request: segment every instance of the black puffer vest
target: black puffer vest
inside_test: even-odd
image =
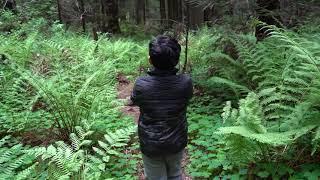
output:
[[[173,154],[182,150],[187,144],[187,124],[186,113],[188,101],[192,96],[193,92],[192,79],[186,74],[176,75],[177,69],[166,71],[154,69],[148,73],[148,76],[139,77],[136,81],[131,98],[134,104],[140,106],[140,114],[138,128],[141,152],[148,156],[159,156]]]

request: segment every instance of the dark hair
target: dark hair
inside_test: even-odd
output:
[[[177,40],[168,36],[161,35],[159,36],[158,36],[149,43],[149,55],[152,63],[154,67],[163,70],[167,70],[172,69],[178,64],[180,56],[181,48],[181,47]]]

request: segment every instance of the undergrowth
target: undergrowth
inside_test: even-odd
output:
[[[26,179],[30,178],[43,179],[135,179],[137,174],[136,168],[141,158],[139,154],[134,122],[130,117],[125,117],[120,111],[123,103],[117,100],[117,76],[125,74],[131,81],[148,67],[146,43],[126,38],[111,38],[101,34],[96,42],[88,36],[65,31],[60,23],[49,26],[44,19],[33,19],[26,23],[15,21],[15,15],[1,13],[1,22],[6,22],[0,37],[0,176],[9,179]],[[195,83],[195,94],[188,111],[189,133],[188,153],[189,157],[188,172],[195,179],[315,179],[320,176],[319,167],[320,126],[319,122],[320,112],[320,73],[319,69],[320,59],[320,43],[319,27],[302,28],[296,32],[263,25],[270,35],[264,40],[258,42],[253,34],[235,34],[231,31],[223,32],[218,28],[204,28],[192,34],[190,40],[188,68]],[[36,144],[27,140],[33,138],[39,130],[47,131]]]
[[[191,165],[189,169],[190,173],[199,178],[229,177],[249,179],[256,178],[315,179],[320,176],[318,169],[319,157],[319,123],[318,118],[320,117],[318,95],[319,88],[318,83],[320,75],[319,66],[319,51],[320,47],[319,40],[320,35],[316,32],[312,34],[302,31],[298,33],[270,26],[262,25],[270,33],[268,38],[258,43],[253,35],[224,34],[217,30],[204,29],[193,36],[191,42],[197,47],[191,50],[191,54],[194,79],[198,85],[200,90],[206,90],[214,103],[226,102],[220,117],[212,116],[220,111],[210,110],[204,115],[198,115],[194,110],[189,114],[191,134],[191,148],[196,156],[191,156]],[[202,151],[192,143],[199,140],[204,148]],[[211,164],[204,160],[203,157],[212,158]],[[223,159],[222,163],[218,161],[219,159]]]
[[[11,168],[10,164],[3,170],[7,178],[17,178],[18,173],[26,168],[28,172],[23,172],[25,177],[57,179],[67,179],[71,178],[82,179],[112,178],[119,177],[132,180],[136,173],[136,167],[140,156],[136,155],[137,148],[135,135],[134,121],[130,118],[123,115],[120,111],[122,104],[117,98],[117,74],[123,73],[129,76],[137,76],[141,67],[146,65],[141,57],[146,57],[143,44],[124,39],[110,39],[102,35],[97,42],[87,37],[64,31],[61,25],[55,24],[44,32],[40,29],[47,26],[45,21],[41,19],[31,21],[26,24],[21,24],[18,29],[8,34],[0,34],[0,51],[1,57],[0,76],[1,80],[0,89],[0,136],[11,134],[12,138],[23,143],[19,143],[11,148],[14,153],[28,154],[32,157],[30,161],[21,160],[19,156],[10,156],[13,162],[17,161],[20,163]],[[90,124],[90,139],[83,139],[88,135],[82,130],[86,130],[86,124]],[[12,150],[5,147],[1,149],[5,155]],[[1,161],[1,166],[6,167],[5,161]],[[40,131],[49,132],[42,134],[35,134]],[[32,141],[33,137],[40,140]]]

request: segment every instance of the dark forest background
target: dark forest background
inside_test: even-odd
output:
[[[75,27],[85,32],[96,34],[98,32],[117,34],[117,33],[126,32],[134,33],[138,25],[145,33],[162,32],[173,28],[176,32],[183,31],[187,25],[192,29],[196,29],[204,25],[212,26],[222,24],[229,24],[231,28],[236,28],[243,30],[250,19],[255,18],[268,24],[276,25],[280,27],[292,27],[297,26],[313,17],[318,17],[320,10],[319,6],[320,2],[315,0],[230,0],[226,1],[222,0],[50,0],[46,1],[36,0],[32,1],[18,0],[2,0],[2,8],[13,10],[11,11],[21,14],[25,21],[31,18],[40,17],[44,18],[52,22],[59,20],[59,22],[65,24],[67,29]]]

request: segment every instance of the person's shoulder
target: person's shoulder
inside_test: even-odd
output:
[[[135,80],[135,84],[139,86],[140,85],[141,86],[148,82],[150,78],[148,75],[143,75],[145,76],[141,76],[137,77],[136,82]]]
[[[144,76],[140,76],[136,78],[136,82],[140,82],[145,81],[151,78],[150,77],[149,75],[142,75]]]

